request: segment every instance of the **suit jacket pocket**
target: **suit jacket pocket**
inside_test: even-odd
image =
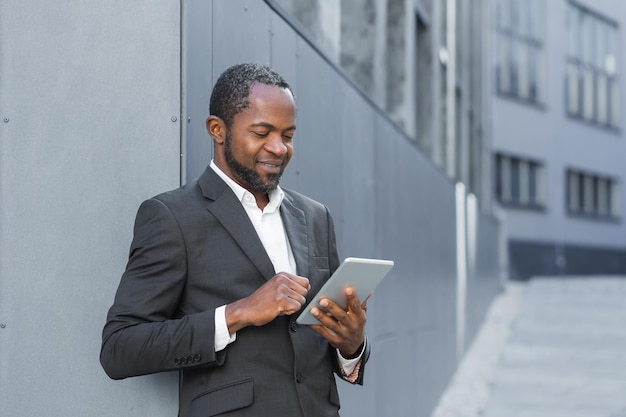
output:
[[[253,379],[250,378],[214,388],[198,396],[192,401],[191,408],[191,416],[213,416],[230,411],[250,406],[254,401]]]
[[[329,270],[329,262],[328,257],[314,257],[313,260],[314,260],[314,264],[317,269],[325,270]]]

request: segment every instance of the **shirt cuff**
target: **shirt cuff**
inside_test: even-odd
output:
[[[350,376],[354,373],[356,366],[360,363],[362,356],[365,351],[366,344],[368,339],[365,339],[363,346],[359,354],[356,358],[351,359],[347,359],[343,357],[337,348],[337,355],[340,368],[344,376]]]
[[[215,329],[214,344],[215,352],[218,352],[226,348],[226,346],[236,340],[236,333],[230,336],[228,329],[226,321],[225,313],[226,305],[224,305],[215,309]]]

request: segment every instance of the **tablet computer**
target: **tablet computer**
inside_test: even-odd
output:
[[[352,286],[361,302],[368,296],[387,274],[394,265],[394,261],[376,259],[354,258],[350,257],[345,259],[344,261],[313,298],[304,308],[296,320],[297,323],[303,325],[315,325],[320,323],[315,317],[310,314],[311,308],[315,306],[319,307],[319,301],[323,296],[331,299],[340,306],[345,309],[347,305],[344,289],[346,285]]]

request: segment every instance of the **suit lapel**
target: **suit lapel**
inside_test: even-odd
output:
[[[294,205],[292,199],[286,191],[281,207],[281,215],[286,232],[296,264],[297,270],[297,274],[305,277],[309,276],[308,262],[309,256],[309,250],[308,239],[306,231],[306,219],[303,211]]]
[[[210,201],[207,208],[231,235],[251,261],[266,279],[270,279],[275,274],[273,266],[247,214],[233,192],[223,180],[208,166],[198,182],[204,196]]]

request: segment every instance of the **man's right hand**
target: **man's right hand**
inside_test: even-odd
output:
[[[294,314],[301,309],[306,300],[306,296],[311,287],[307,278],[284,272],[280,272],[249,296],[227,305],[225,312],[228,329],[231,335],[243,328],[251,325],[256,326],[261,326],[268,323],[278,316]]]

